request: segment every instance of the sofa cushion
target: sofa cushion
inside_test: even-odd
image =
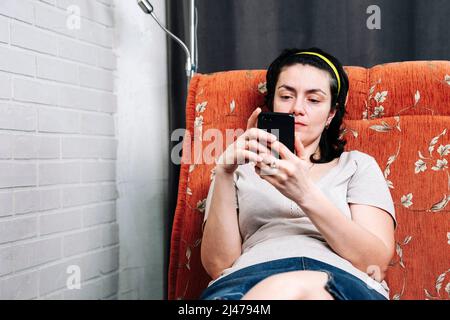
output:
[[[358,67],[346,67],[350,82],[349,97],[344,125],[346,129],[344,135],[347,140],[346,151],[355,149],[372,155],[377,161],[391,186],[390,190],[394,201],[398,223],[396,234],[396,253],[387,274],[386,280],[391,288],[391,299],[449,299],[450,262],[450,231],[449,216],[450,184],[447,161],[450,145],[447,132],[450,116],[450,61],[422,61],[394,63],[375,66],[369,69]],[[168,293],[169,299],[197,299],[210,280],[200,262],[201,229],[205,207],[205,202],[214,165],[214,158],[220,155],[211,148],[211,140],[225,149],[228,139],[213,140],[219,130],[225,138],[228,128],[245,128],[247,119],[256,107],[263,105],[265,89],[265,70],[240,70],[203,75],[197,74],[191,81],[186,110],[186,133],[183,143],[183,156],[180,175],[177,206],[173,224],[170,255]]]

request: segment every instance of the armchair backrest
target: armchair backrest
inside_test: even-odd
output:
[[[378,162],[390,187],[395,206],[398,223],[396,234],[396,253],[387,274],[386,280],[391,290],[391,299],[450,299],[450,287],[450,175],[448,165],[450,142],[448,131],[450,124],[450,61],[419,61],[383,64],[370,68],[346,67],[350,82],[349,96],[344,124],[346,128],[344,135],[347,140],[346,151],[355,149],[372,155]],[[225,138],[226,129],[245,128],[248,117],[255,108],[263,105],[265,89],[265,70],[240,70],[207,74],[197,74],[191,81],[186,109],[186,133],[183,145],[183,156],[180,174],[178,196],[171,241],[168,293],[169,299],[197,299],[210,280],[201,264],[200,258],[201,230],[207,194],[214,165],[210,158],[204,156],[209,150],[211,129],[219,129]],[[228,142],[218,141],[225,147]]]

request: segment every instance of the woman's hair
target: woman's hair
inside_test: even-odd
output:
[[[330,112],[337,108],[335,115],[328,127],[323,130],[319,144],[320,152],[320,159],[314,159],[314,153],[310,157],[311,163],[327,163],[340,156],[344,150],[344,146],[348,142],[340,137],[344,130],[341,126],[346,112],[345,107],[349,84],[348,78],[340,62],[334,57],[318,48],[300,49],[292,48],[294,49],[286,49],[272,62],[267,71],[266,78],[266,84],[267,92],[265,98],[265,104],[272,112],[276,86],[279,76],[283,68],[297,64],[310,65],[328,72],[331,78],[330,85],[330,91],[332,96]],[[330,65],[322,58],[314,54],[297,54],[301,52],[316,53],[328,59],[334,66],[338,72],[340,84],[340,88],[338,93],[338,80],[335,73]]]

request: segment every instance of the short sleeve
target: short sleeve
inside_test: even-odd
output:
[[[390,214],[394,222],[394,229],[397,225],[394,206],[391,194],[388,185],[378,164],[373,156],[365,155],[357,158],[357,170],[351,178],[349,182],[347,193],[347,202],[350,203],[361,204],[374,206],[384,210]]]
[[[205,210],[203,222],[202,227],[202,231],[203,229],[206,221],[209,214],[209,213],[211,202],[212,195],[214,191],[215,179],[215,175],[211,181],[208,193],[205,204]],[[235,172],[234,177],[235,199],[235,207],[237,211],[239,208],[238,198],[237,193],[236,184],[237,176]]]

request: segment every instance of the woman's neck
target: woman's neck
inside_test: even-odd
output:
[[[311,155],[314,154],[314,159],[320,159],[320,151],[319,144],[320,140],[317,140],[307,146],[305,146],[305,158],[308,163],[311,163],[310,159],[309,161]]]

